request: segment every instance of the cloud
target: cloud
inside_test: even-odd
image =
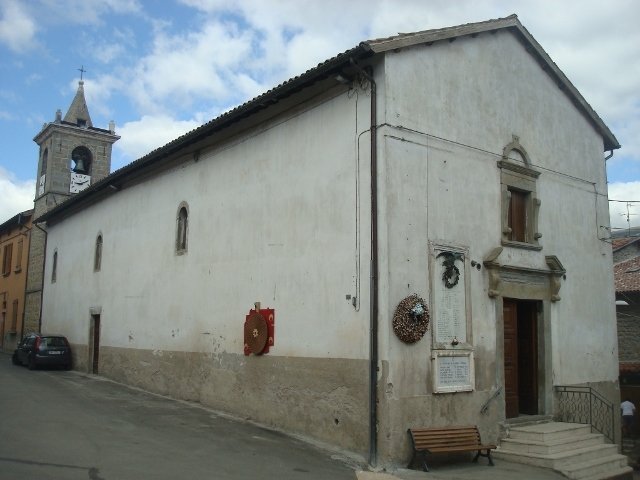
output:
[[[171,35],[164,32],[158,33],[154,39],[152,52],[140,60],[135,68],[128,73],[129,79],[127,93],[134,101],[142,112],[153,114],[167,113],[176,109],[184,111],[203,101],[223,107],[240,100],[255,92],[255,81],[247,81],[247,72],[243,65],[244,60],[251,56],[253,38],[251,32],[238,30],[235,25],[227,23],[211,23],[202,26],[201,30]]]
[[[33,208],[33,203],[35,192],[35,180],[18,181],[13,174],[0,166],[0,197],[2,200],[0,203],[0,224],[21,212]]]
[[[105,19],[109,13],[121,14],[138,14],[143,10],[139,0],[58,0],[54,2],[47,0],[41,0],[39,7],[49,18],[45,19],[50,22],[62,22],[66,24],[97,25],[105,23]],[[64,11],[64,15],[59,14]]]
[[[139,158],[201,125],[196,120],[177,120],[168,116],[149,116],[145,115],[140,120],[126,123],[115,132],[122,137],[114,146],[117,157],[112,160],[112,171],[122,167],[131,161]]]
[[[35,45],[36,23],[27,13],[22,4],[13,0],[5,0],[0,6],[0,42],[5,44],[11,50],[18,53],[28,50]]]
[[[636,227],[640,226],[640,181],[632,182],[620,182],[610,183],[608,187],[609,193],[609,203],[610,217],[612,229],[624,229],[630,227]],[[624,203],[628,201],[634,201],[637,203]]]

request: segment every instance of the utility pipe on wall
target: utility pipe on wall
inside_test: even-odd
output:
[[[378,294],[378,249],[377,220],[377,96],[376,85],[371,67],[363,68],[351,58],[351,64],[358,69],[365,78],[370,82],[371,88],[370,125],[370,168],[371,182],[370,186],[371,192],[371,247],[370,270],[370,376],[369,390],[370,412],[369,418],[370,438],[369,461],[370,465],[375,466],[377,462],[377,396],[378,352],[378,311],[379,307]]]

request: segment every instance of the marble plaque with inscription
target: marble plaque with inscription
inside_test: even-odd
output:
[[[464,261],[456,260],[456,266],[459,272],[459,276],[457,284],[450,288],[447,287],[442,279],[445,268],[443,265],[443,256],[436,259],[436,265],[434,279],[434,300],[435,306],[434,333],[434,337],[436,344],[450,344],[455,337],[460,343],[467,343],[467,324],[466,301],[465,274]]]
[[[434,391],[438,393],[464,391],[469,391],[473,390],[474,380],[473,375],[473,357],[471,352],[458,352],[454,353],[448,352],[435,352],[434,361]]]

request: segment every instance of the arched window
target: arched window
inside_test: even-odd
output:
[[[176,253],[181,254],[187,251],[188,223],[188,210],[186,204],[182,203],[179,208],[177,217],[176,240]]]
[[[98,273],[101,269],[102,249],[103,243],[103,239],[101,234],[99,234],[96,240],[95,248],[94,261],[94,271]]]
[[[92,174],[91,173],[92,156],[90,150],[86,147],[82,146],[78,146],[72,151],[71,158],[72,163],[71,168],[72,172],[88,175]]]
[[[46,147],[45,149],[42,156],[42,160],[40,174],[41,176],[46,174],[48,158],[48,150]]]
[[[37,196],[43,195],[45,188],[46,175],[48,156],[48,149],[45,149],[42,155],[40,173],[38,180],[37,191]]]
[[[51,282],[54,283],[56,282],[57,268],[58,254],[57,250],[55,250],[53,256],[53,261],[51,278]]]

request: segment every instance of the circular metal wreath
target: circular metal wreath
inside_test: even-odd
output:
[[[430,316],[425,301],[414,293],[401,301],[396,308],[392,323],[394,332],[399,339],[406,343],[414,343],[421,339],[428,329]]]

